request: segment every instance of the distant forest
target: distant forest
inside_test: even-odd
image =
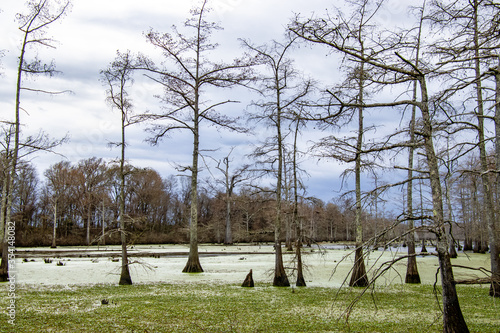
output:
[[[53,242],[54,223],[56,225],[56,245],[87,245],[120,244],[120,238],[116,222],[119,208],[119,169],[116,163],[106,163],[102,158],[89,158],[75,164],[65,161],[54,164],[39,177],[33,164],[26,162],[21,163],[14,189],[13,216],[17,228],[16,241],[17,246],[50,246]],[[136,168],[129,165],[127,169],[126,198],[126,214],[135,222],[127,224],[131,244],[148,243],[189,243],[190,182],[188,177],[162,177],[155,170],[148,168]],[[299,214],[303,232],[307,243],[326,241],[342,242],[355,240],[355,203],[353,195],[345,195],[329,202],[312,197],[300,199]],[[270,189],[259,189],[243,183],[231,198],[230,220],[234,242],[272,242],[274,235],[273,225],[276,213],[274,192]],[[484,224],[484,208],[479,176],[471,172],[455,179],[450,199],[455,207],[452,217],[456,223],[452,231],[456,239],[465,241],[466,250],[484,251],[487,246],[487,229]],[[226,194],[222,186],[211,186],[206,181],[199,192],[199,242],[224,243],[227,213]],[[382,244],[404,233],[406,229],[405,224],[390,228],[398,219],[397,212],[383,210],[381,201],[377,205],[375,200],[382,200],[373,196],[366,199],[367,205],[362,218],[365,239],[370,238],[384,230],[390,230],[379,239]],[[284,217],[283,241],[289,245],[295,236],[292,218],[291,187],[285,192]],[[422,231],[418,233],[420,239],[433,239],[433,235]],[[429,221],[423,220],[418,223],[425,226]],[[416,201],[422,196],[416,194]],[[471,159],[471,166],[475,164]]]

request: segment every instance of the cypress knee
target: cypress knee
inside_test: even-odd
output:
[[[254,287],[254,283],[252,273],[252,268],[249,273],[247,275],[242,285],[242,287]]]

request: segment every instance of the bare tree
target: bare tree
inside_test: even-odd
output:
[[[292,154],[292,169],[293,191],[293,205],[292,220],[295,227],[296,237],[296,252],[297,267],[296,286],[298,287],[307,286],[303,275],[302,248],[303,240],[301,218],[299,215],[299,186],[303,184],[299,181],[298,156],[299,152],[298,147],[298,142],[300,127],[304,123],[302,122],[299,115],[295,121],[295,128],[293,132],[294,136]]]
[[[364,59],[375,52],[371,42],[374,29],[373,20],[383,1],[358,0],[360,1],[349,1],[356,8],[350,17],[346,17],[341,9],[336,13],[339,18],[338,30],[346,44],[346,48],[353,48],[359,52],[360,58],[355,58],[345,54],[344,61],[348,64],[353,64],[348,67],[347,79],[340,86],[336,87],[334,92],[327,90],[333,97],[336,103],[338,93],[343,94],[351,106],[344,107],[338,112],[338,116],[343,115],[350,121],[357,116],[355,136],[347,138],[338,138],[332,135],[322,139],[314,147],[320,156],[331,158],[347,163],[354,163],[353,169],[355,177],[355,218],[356,248],[353,268],[349,285],[363,287],[368,285],[363,252],[363,224],[362,220],[363,210],[363,205],[361,185],[361,178],[362,172],[373,165],[368,159],[370,148],[366,146],[365,140],[366,132],[371,128],[365,127],[365,101],[369,95],[369,88],[374,85],[369,78],[373,75],[369,65]],[[352,170],[346,170],[345,174]]]
[[[224,105],[236,101],[226,100],[214,102],[204,98],[204,94],[207,88],[211,87],[220,88],[228,88],[241,83],[248,79],[248,65],[246,61],[237,60],[232,63],[213,62],[206,56],[218,46],[209,42],[209,38],[214,31],[220,29],[219,25],[205,21],[205,17],[209,11],[207,7],[207,0],[203,0],[198,8],[192,10],[192,17],[185,22],[185,27],[194,31],[192,35],[182,34],[174,26],[173,34],[167,33],[162,34],[151,30],[146,35],[147,40],[153,45],[160,49],[168,62],[163,69],[159,68],[149,59],[142,55],[140,64],[137,68],[147,71],[147,76],[163,86],[165,93],[162,98],[164,112],[144,115],[143,118],[154,122],[150,130],[154,135],[151,139],[152,144],[156,144],[163,138],[176,130],[188,130],[193,136],[192,165],[181,169],[190,172],[191,187],[190,236],[190,248],[188,261],[182,272],[202,272],[198,251],[198,184],[200,145],[200,127],[204,123],[231,130],[244,131],[237,124],[235,119],[222,114],[217,110]],[[173,70],[171,65],[175,66],[177,70]]]
[[[413,232],[414,226],[413,193],[413,183],[414,163],[416,136],[415,132],[416,126],[416,103],[411,106],[411,117],[409,127],[410,146],[408,148],[408,166],[407,175],[408,179],[407,188],[407,215],[409,232],[407,236],[407,243],[408,253],[407,268],[405,280],[406,283],[420,283],[420,276],[418,271],[417,262],[415,254],[415,233]],[[419,66],[420,60],[420,49],[422,33],[422,27],[424,22],[425,0],[421,8],[415,52],[415,62],[417,66]],[[413,101],[417,101],[418,96],[417,95],[418,81],[413,81]]]
[[[231,216],[231,209],[233,201],[233,196],[234,190],[237,185],[249,180],[249,172],[250,164],[245,164],[232,171],[230,169],[230,164],[233,160],[229,158],[234,150],[233,146],[230,151],[222,161],[218,161],[217,164],[216,169],[220,171],[224,176],[223,180],[216,180],[216,182],[222,184],[225,189],[226,212],[225,223],[225,231],[224,244],[233,244]]]
[[[266,158],[264,162],[271,167],[265,171],[276,175],[276,218],[274,228],[275,268],[273,286],[290,286],[283,264],[281,244],[282,222],[283,213],[282,208],[282,190],[284,186],[283,176],[284,172],[284,150],[286,133],[284,124],[288,118],[292,118],[294,111],[312,90],[312,82],[308,80],[303,80],[293,67],[292,61],[288,58],[288,54],[292,47],[295,39],[288,36],[283,43],[274,41],[269,45],[255,46],[247,41],[243,41],[245,47],[254,52],[267,71],[260,81],[261,86],[257,89],[263,97],[262,101],[254,103],[259,111],[253,118],[259,121],[264,120],[276,133],[270,137],[254,152],[254,156]]]
[[[441,58],[441,62],[452,67],[450,77],[456,82],[447,92],[451,96],[468,88],[473,87],[471,94],[475,100],[473,110],[472,118],[475,118],[475,125],[472,121],[467,122],[466,126],[476,132],[482,184],[485,197],[486,216],[491,254],[492,282],[489,295],[500,297],[500,248],[497,230],[497,220],[495,212],[494,193],[487,155],[486,121],[494,118],[487,115],[485,106],[486,102],[484,90],[484,74],[488,71],[491,60],[498,57],[498,37],[493,31],[495,23],[495,15],[498,15],[498,8],[492,1],[486,0],[459,1],[447,2],[435,0],[433,4],[433,11],[430,16],[431,20],[452,36],[437,44],[436,49]],[[464,114],[459,116],[464,119]]]
[[[16,175],[16,171],[19,160],[20,140],[20,130],[21,92],[26,91],[33,91],[45,93],[55,93],[43,90],[31,88],[24,85],[25,76],[48,75],[52,77],[56,72],[54,63],[45,64],[36,57],[31,61],[27,61],[26,54],[30,46],[42,46],[54,48],[52,39],[45,37],[46,30],[48,26],[62,18],[69,9],[70,3],[67,1],[60,4],[53,4],[48,0],[43,0],[35,1],[31,0],[27,2],[27,14],[18,14],[17,19],[19,23],[19,29],[23,33],[17,70],[17,76],[15,106],[14,119],[12,122],[12,141],[9,145],[10,150],[7,153],[7,158],[6,163],[8,163],[5,191],[5,196],[2,196],[0,219],[0,228],[2,231],[2,261],[0,267],[0,281],[4,281],[8,278],[7,244],[4,231],[7,223],[11,222],[12,206],[12,189]]]
[[[356,85],[357,95],[355,100],[358,105],[357,109],[358,117],[358,125],[354,156],[355,168],[355,179],[356,213],[355,221],[356,229],[356,249],[353,269],[349,286],[365,287],[368,283],[363,254],[363,228],[362,219],[361,178],[362,156],[365,129],[364,122],[364,110],[365,90],[367,86],[366,79],[368,75],[365,61],[356,59],[357,66],[355,67],[353,75]],[[381,2],[376,2],[373,9],[368,8],[371,3],[367,0],[362,0],[359,4],[359,11],[357,11],[352,19],[352,25],[346,22],[344,26],[347,30],[348,38],[354,38],[359,48],[361,58],[365,58],[367,51],[366,47],[367,34],[371,24],[370,21],[380,7]]]
[[[437,249],[441,279],[443,303],[443,332],[469,332],[461,311],[454,281],[452,266],[448,250],[449,244],[443,207],[443,197],[440,179],[438,160],[435,149],[434,142],[435,129],[433,125],[432,111],[428,86],[429,76],[438,72],[440,65],[428,63],[424,66],[413,61],[408,56],[410,42],[405,34],[396,35],[396,41],[390,40],[388,45],[381,45],[378,50],[369,54],[364,53],[362,48],[355,47],[346,39],[349,35],[339,28],[343,24],[334,18],[330,17],[325,19],[295,20],[290,27],[293,32],[305,40],[327,46],[342,53],[349,57],[365,63],[381,71],[376,77],[376,81],[385,85],[417,81],[420,93],[418,101],[399,99],[393,102],[383,103],[357,104],[366,107],[386,107],[402,105],[416,105],[421,114],[418,134],[422,139],[426,161],[427,173],[431,188],[433,213],[431,230],[437,236]],[[342,108],[346,103],[340,103]],[[356,105],[350,102],[350,106]]]
[[[126,141],[126,128],[134,123],[131,121],[132,105],[127,90],[133,82],[132,76],[134,64],[132,55],[128,52],[124,53],[117,52],[117,56],[107,69],[101,71],[102,80],[107,87],[108,102],[111,104],[112,108],[116,109],[120,111],[121,125],[121,141],[114,145],[120,147],[121,153],[119,161],[119,174],[120,182],[118,223],[119,222],[122,252],[121,259],[122,261],[119,285],[131,285],[132,281],[129,270],[129,265],[127,249],[127,244],[126,223],[130,222],[125,213],[125,182],[126,174],[125,165],[126,161],[125,157]]]

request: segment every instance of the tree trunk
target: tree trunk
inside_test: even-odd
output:
[[[422,132],[431,188],[432,196],[434,231],[437,238],[437,244],[436,248],[438,255],[441,278],[443,306],[443,332],[448,333],[469,332],[461,311],[456,290],[449,251],[448,253],[449,243],[445,227],[443,204],[443,198],[439,173],[439,168],[437,158],[434,150],[432,122],[428,107],[428,97],[425,79],[423,75],[419,77],[422,99],[419,105],[422,115],[423,125]]]
[[[199,147],[199,120],[198,110],[196,107],[194,126],[194,139],[192,160],[193,158],[191,173],[191,198],[190,221],[190,247],[188,260],[182,272],[187,273],[199,273],[204,271],[199,260],[197,231],[198,223],[198,208],[197,185],[198,169]],[[198,106],[198,91],[195,92],[195,105]]]
[[[499,231],[500,225],[498,221],[500,217],[500,211],[497,203],[497,219],[490,220],[488,226],[489,232],[490,254],[492,277],[492,282],[489,292],[490,296],[500,297],[500,248]],[[500,57],[498,58],[499,63],[495,75],[496,88],[495,99],[495,136],[496,162],[497,176],[496,175],[497,183],[497,199],[500,200],[500,124]],[[494,214],[492,214],[493,218]]]
[[[273,286],[290,286],[284,267],[282,254],[281,243],[282,211],[282,188],[283,166],[283,147],[281,128],[281,108],[280,93],[278,90],[276,98],[277,114],[276,127],[277,131],[278,159],[277,181],[276,186],[276,212],[274,236],[275,258],[275,268]],[[276,72],[276,87],[279,87],[279,82],[278,75]]]
[[[125,224],[123,220],[121,220],[120,223],[121,245],[121,272],[120,276],[119,285],[132,285],[132,281],[129,270],[129,266],[127,248],[127,242],[126,235]]]
[[[119,285],[132,285],[132,281],[129,270],[129,265],[127,249],[127,242],[125,222],[125,169],[124,171],[125,163],[125,149],[126,145],[125,132],[125,128],[126,116],[125,111],[122,107],[121,114],[121,134],[122,138],[121,147],[120,174],[120,195],[119,218],[120,226],[121,252],[121,271]],[[122,82],[121,87],[121,101],[124,101],[123,90],[126,82]],[[104,224],[104,218],[103,220],[103,226]]]
[[[485,141],[484,126],[484,108],[483,103],[480,60],[479,29],[478,23],[479,19],[479,5],[478,0],[474,0],[471,4],[473,8],[474,40],[474,59],[475,81],[477,104],[477,109],[476,113],[478,125],[478,143],[480,154],[481,176],[485,201],[486,210],[485,215],[488,229],[490,246],[492,251],[490,256],[492,276],[500,277],[500,261],[498,247],[498,237],[496,233],[496,221],[493,194],[493,188],[490,179]],[[490,289],[490,294],[500,297],[500,285],[493,283]]]
[[[285,244],[286,252],[290,252],[293,251],[292,238],[292,233],[291,228],[292,230],[293,217],[291,217],[289,213],[290,199],[290,188],[289,183],[291,182],[287,179],[290,177],[289,174],[288,169],[286,165],[287,163],[286,158],[287,154],[285,145],[283,148],[283,178],[282,183],[284,184],[285,196],[286,211],[285,216]],[[292,168],[293,170],[293,165]]]
[[[448,168],[449,172],[447,174],[445,178],[446,198],[447,207],[448,213],[448,221],[449,229],[448,227],[449,239],[449,250],[450,258],[457,258],[458,256],[455,246],[455,243],[452,231],[453,219],[453,215],[452,213],[453,209],[451,201],[451,192],[452,188],[451,173],[453,169],[453,161],[450,161],[449,154],[449,145],[447,140]]]
[[[290,284],[285,271],[283,263],[281,244],[280,240],[275,236],[275,269],[273,282],[273,286],[282,287],[286,287],[290,286]]]
[[[465,242],[464,240],[464,244],[463,251],[471,251],[472,249],[472,239],[470,237],[466,237]]]
[[[287,213],[286,222],[286,251],[289,252],[293,251],[292,232],[292,225],[293,223]]]
[[[356,160],[356,247],[354,264],[350,281],[349,285],[352,287],[366,287],[369,282],[367,277],[366,272],[363,254],[363,231],[361,215],[361,200],[360,177],[360,162]]]
[[[20,99],[22,84],[22,77],[25,53],[28,40],[28,33],[29,29],[25,31],[21,51],[19,58],[17,73],[16,95],[15,106],[14,139],[14,145],[11,156],[8,147],[6,150],[7,165],[10,167],[5,171],[8,176],[4,178],[8,181],[3,185],[6,189],[6,199],[1,202],[6,205],[1,207],[2,211],[3,224],[0,226],[3,230],[2,259],[0,266],[0,281],[7,281],[8,277],[8,258],[7,254],[8,244],[6,235],[7,225],[11,221],[12,205],[12,193],[14,182],[17,172],[17,167],[19,152],[20,122]],[[10,129],[9,131],[8,146],[10,145]]]
[[[6,235],[5,237],[4,235],[4,239],[0,245],[2,250],[0,268],[0,282],[4,282],[8,281],[9,276],[8,271],[8,250],[9,246]],[[7,234],[5,231],[5,235]]]
[[[447,250],[448,244],[444,228],[441,232],[442,237],[438,237],[437,245],[437,249],[442,282],[443,312],[443,332],[448,333],[456,333],[469,332],[460,308],[454,280],[450,257]]]
[[[355,169],[355,182],[356,210],[355,216],[356,232],[356,247],[354,265],[349,285],[352,287],[364,287],[368,285],[362,247],[363,245],[363,230],[361,214],[362,214],[361,189],[361,157],[364,131],[363,118],[363,108],[362,106],[358,108],[358,133],[356,150]],[[359,75],[359,92],[358,96],[359,104],[363,106],[364,94],[364,63],[361,61]]]
[[[409,149],[408,164],[408,173],[407,196],[407,204],[408,226],[409,231],[407,237],[408,253],[407,270],[405,279],[405,283],[416,284],[421,283],[417,265],[415,246],[414,220],[413,207],[413,179],[414,151],[413,145],[411,145]],[[415,136],[416,106],[412,105],[412,113],[410,123],[410,142],[415,144]],[[417,82],[414,80],[413,93],[413,101],[416,101],[417,97]],[[420,32],[419,32],[416,62],[418,65],[420,40]]]
[[[1,254],[0,273],[0,282],[4,282],[8,281],[8,250],[7,227],[6,218],[7,202],[7,198],[10,181],[9,180],[10,176],[9,172],[9,160],[7,157],[4,161],[4,168],[3,166],[4,173],[3,178],[2,191],[0,213],[0,248],[2,255]],[[9,146],[10,142],[6,142],[6,156],[9,156]]]
[[[452,232],[452,227],[450,223],[449,232],[449,250],[450,258],[457,258],[458,256],[457,250],[456,250],[454,238]]]
[[[86,237],[86,244],[89,245],[90,245],[90,231],[91,215],[91,211],[90,196],[91,196],[89,193],[89,199],[88,206],[89,204],[87,211],[87,220]]]
[[[460,189],[460,200],[464,226],[464,234],[465,238],[464,242],[463,251],[468,251],[472,250],[472,241],[471,237],[470,226],[471,220],[469,216],[468,206],[466,202],[464,191],[464,189]]]
[[[422,242],[422,246],[421,253],[426,253],[428,252],[426,248],[425,240],[423,238]]]
[[[450,239],[450,248],[449,250],[450,258],[457,258],[458,256],[458,255],[453,239]]]
[[[225,234],[225,238],[224,243],[227,245],[232,245],[233,243],[232,235],[231,220],[231,196],[229,192],[229,190],[225,190],[228,192],[226,196],[226,217]]]
[[[297,273],[296,286],[299,287],[305,287],[306,283],[303,274],[303,266],[301,254],[302,245],[302,241],[298,233],[297,238],[296,247],[297,267]],[[297,228],[300,229],[300,227]]]
[[[57,247],[56,242],[56,235],[57,217],[57,199],[54,204],[54,217],[53,228],[52,243],[51,248],[55,248]]]
[[[409,256],[407,264],[407,270],[406,274],[405,283],[416,284],[420,284],[421,282],[417,266],[415,244],[414,240],[408,240],[408,254]]]
[[[193,147],[191,173],[191,194],[190,217],[190,247],[188,260],[182,272],[187,273],[198,273],[203,272],[199,259],[197,230],[198,224],[198,197],[197,193],[198,177],[199,143],[200,136],[199,127],[201,119],[200,114],[200,87],[201,47],[201,30],[202,28],[200,24],[197,26],[196,53],[196,58],[195,63],[196,69],[194,87],[194,105],[192,105],[193,109]],[[200,13],[199,21],[201,21],[202,9]]]
[[[105,236],[106,235],[105,230],[105,204],[103,199],[102,206],[102,234],[101,245],[106,245]]]
[[[480,253],[481,251],[481,242],[477,239],[476,238],[473,242],[473,253]]]
[[[298,214],[298,186],[297,163],[297,151],[298,131],[300,123],[300,120],[297,120],[294,136],[293,155],[293,175],[294,191],[293,214],[293,223],[295,224],[296,236],[296,250],[297,268],[297,272],[296,287],[305,287],[306,283],[303,274],[303,266],[301,254],[302,244],[302,234],[301,225]]]

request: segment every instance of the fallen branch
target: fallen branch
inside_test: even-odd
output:
[[[489,284],[493,282],[492,273],[492,272],[483,267],[478,267],[478,268],[460,265],[451,265],[455,268],[459,268],[471,270],[474,270],[482,272],[487,277],[480,278],[476,278],[460,280],[455,280],[454,284],[465,284],[469,285],[480,284]]]
[[[468,285],[485,284],[491,284],[492,280],[491,277],[487,277],[485,278],[480,278],[464,280],[455,280],[455,284],[464,284]]]

